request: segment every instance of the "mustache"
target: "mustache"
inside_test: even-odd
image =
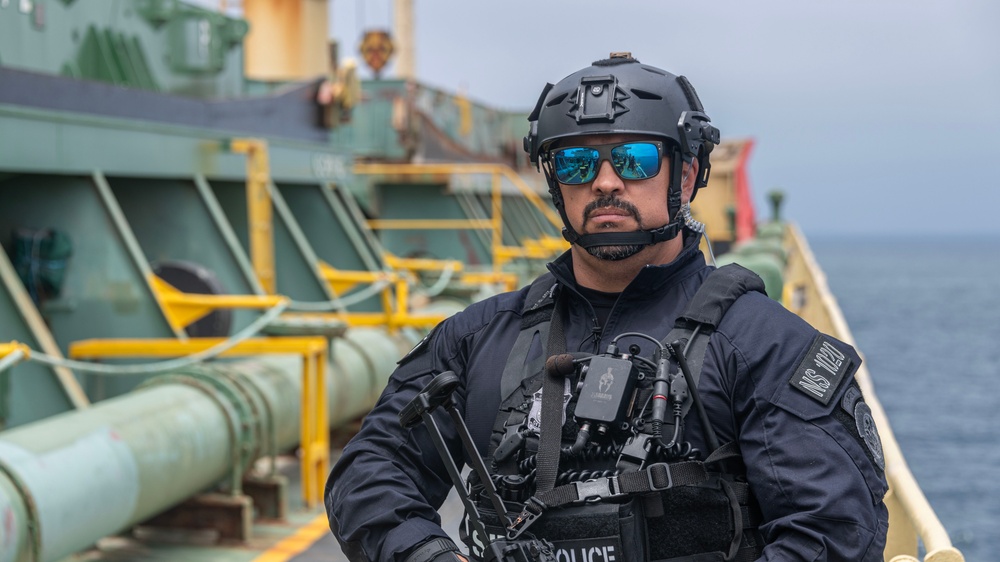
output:
[[[638,208],[630,202],[626,201],[612,195],[604,195],[588,204],[583,211],[584,226],[588,222],[591,214],[598,209],[607,208],[615,208],[623,210],[631,214],[636,221],[641,225],[642,223]]]

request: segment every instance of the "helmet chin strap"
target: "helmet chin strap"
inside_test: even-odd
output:
[[[658,228],[649,230],[640,230],[628,232],[606,232],[580,235],[568,227],[563,229],[562,233],[564,238],[572,244],[576,244],[584,248],[589,248],[597,246],[614,246],[637,245],[646,246],[673,239],[683,229],[683,223],[677,220],[673,220],[668,224]]]

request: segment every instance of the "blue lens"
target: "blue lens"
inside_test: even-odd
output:
[[[581,147],[574,147],[556,151],[554,155],[553,166],[556,177],[560,183],[574,185],[586,183],[592,180],[596,175],[600,156],[599,151],[593,148]]]
[[[554,173],[558,182],[569,185],[578,185],[590,182],[596,177],[601,162],[606,159],[610,161],[617,174],[624,180],[640,180],[650,178],[658,174],[660,167],[662,142],[629,142],[620,144],[612,144],[565,148],[554,151],[552,161]]]
[[[617,172],[622,179],[631,180],[646,179],[654,176],[658,173],[661,159],[656,144],[647,142],[633,142],[614,147],[611,151],[612,163]]]

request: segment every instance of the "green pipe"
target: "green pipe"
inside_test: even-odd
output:
[[[411,338],[404,340],[410,343],[400,351],[395,341],[386,338],[384,331],[373,329],[353,328],[342,338],[338,338],[332,341],[331,363],[334,368],[328,369],[329,377],[327,381],[329,399],[328,406],[331,425],[335,426],[356,418],[369,411],[384,388],[397,360],[420,339]],[[344,378],[349,374],[352,379],[356,378],[365,380],[365,384],[354,384]],[[402,332],[399,337],[406,338],[406,333]]]
[[[176,383],[141,390],[98,404],[87,410],[71,412],[0,433],[0,461],[4,468],[0,486],[0,510],[26,514],[29,518],[16,520],[11,535],[16,537],[17,550],[3,549],[0,560],[56,560],[80,550],[101,537],[117,532],[217,483],[229,470],[233,438],[228,430],[231,422],[218,400],[200,389]]]
[[[0,515],[12,523],[0,542],[0,562],[28,560],[56,561],[167,509],[189,497],[220,484],[238,492],[243,473],[256,458],[289,448],[298,442],[300,417],[301,360],[291,356],[277,356],[236,362],[206,364],[163,375],[127,395],[103,401],[86,410],[70,412],[0,433]],[[373,405],[397,359],[417,341],[410,332],[389,336],[382,330],[351,329],[342,340],[334,339],[327,380],[331,422],[338,424],[358,416]]]

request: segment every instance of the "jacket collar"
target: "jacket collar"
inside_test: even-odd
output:
[[[645,265],[622,293],[633,298],[640,298],[644,295],[651,297],[658,291],[675,284],[704,268],[705,264],[704,256],[699,248],[700,237],[685,230],[684,246],[676,258],[669,263],[661,265]],[[575,289],[577,285],[573,271],[572,252],[568,250],[546,266],[559,283]]]

